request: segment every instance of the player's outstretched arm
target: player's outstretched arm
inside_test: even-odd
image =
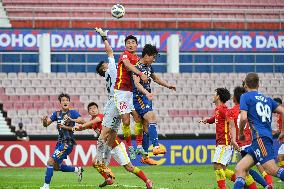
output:
[[[149,93],[140,83],[140,77],[137,76],[133,74],[133,80],[135,85],[139,91],[145,95],[146,95],[149,100],[152,100],[154,95],[153,93]]]
[[[107,38],[107,34],[109,30],[104,30],[101,28],[97,28],[96,26],[95,30],[102,38],[103,42],[104,41],[106,53],[107,53],[108,57],[112,58],[114,57],[112,48],[111,47],[108,42]]]
[[[243,110],[241,110],[240,113],[239,129],[239,140],[245,140],[244,130],[247,120],[247,111]]]
[[[123,63],[126,68],[130,71],[134,73],[140,77],[143,82],[147,82],[148,80],[147,76],[144,74],[133,65],[130,63],[129,59],[125,59],[121,61],[123,62]]]
[[[94,129],[93,126],[93,125],[102,121],[103,120],[99,117],[96,117],[96,118],[92,120],[87,122],[80,126],[73,127],[73,131],[76,130],[74,131],[79,131],[87,129]]]
[[[151,76],[154,82],[155,82],[160,85],[173,90],[176,91],[176,86],[175,85],[171,85],[164,81],[158,76],[154,73],[152,73]]]
[[[43,126],[45,127],[49,126],[52,122],[52,120],[47,116],[43,116],[41,119]]]
[[[69,120],[79,124],[84,124],[86,121],[81,117],[75,118],[77,119],[72,119],[71,117],[67,116],[66,117],[65,115],[64,120]]]

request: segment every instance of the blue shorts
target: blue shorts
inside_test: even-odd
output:
[[[58,142],[55,148],[55,150],[53,154],[52,153],[52,157],[55,161],[56,162],[60,165],[64,159],[66,159],[68,155],[72,152],[73,148],[73,144],[64,143],[60,143]]]
[[[137,95],[134,95],[133,98],[133,102],[135,110],[137,111],[139,115],[143,118],[143,117],[147,112],[152,111],[153,111],[152,106],[152,101],[148,100],[148,97],[147,99],[146,95],[141,96]]]
[[[268,161],[275,158],[275,156],[273,146],[273,142],[270,138],[266,137],[261,137],[252,141],[252,142],[251,146],[247,147],[245,150],[247,153],[253,157],[254,161],[255,164],[259,162],[261,164],[263,164]]]

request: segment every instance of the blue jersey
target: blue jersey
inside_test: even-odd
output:
[[[270,98],[265,96],[261,93],[256,91],[252,91],[246,93],[241,96],[240,103],[240,110],[243,110],[247,111],[248,119],[249,124],[252,131],[252,139],[254,140],[260,137],[269,137],[272,141],[272,130],[271,126],[272,118],[272,112],[276,109],[278,105],[275,101]]]
[[[50,118],[53,121],[57,121],[57,127],[59,134],[58,142],[70,141],[73,143],[75,143],[73,132],[65,129],[60,129],[58,125],[62,123],[64,116],[66,115],[73,119],[76,119],[81,116],[78,111],[74,110],[68,110],[67,112],[57,111],[53,112],[53,113]],[[73,127],[75,126],[75,122],[73,121],[65,121],[64,125],[69,127]]]
[[[146,83],[141,80],[140,79],[140,84],[150,93],[151,93],[151,89],[150,85],[151,81],[151,76],[154,72],[154,71],[151,65],[146,65],[139,62],[138,62],[135,67],[140,71],[147,76],[148,80],[148,82]],[[145,95],[144,94],[140,92],[137,88],[133,82],[133,96],[137,95],[141,96]]]

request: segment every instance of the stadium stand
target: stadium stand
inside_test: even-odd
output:
[[[7,112],[8,117],[12,119],[12,125],[17,125],[20,121],[25,125],[28,133],[32,135],[37,134],[47,134],[46,130],[51,134],[56,134],[56,127],[52,126],[46,129],[42,129],[40,117],[49,114],[58,109],[58,103],[57,96],[60,92],[65,91],[71,95],[71,105],[81,113],[83,117],[88,118],[85,108],[90,101],[96,101],[102,109],[107,97],[104,85],[105,80],[94,73],[53,73],[49,74],[37,73],[1,73],[0,94],[0,101],[3,105],[3,110]],[[154,100],[154,106],[158,116],[159,126],[159,131],[163,134],[170,134],[199,133],[215,133],[215,126],[205,126],[197,124],[198,120],[212,115],[214,107],[212,103],[212,97],[214,93],[214,89],[218,87],[227,87],[232,91],[235,85],[241,85],[243,79],[245,75],[244,73],[184,73],[180,74],[160,73],[159,75],[166,80],[177,85],[177,92],[172,92],[155,84],[153,90],[157,94]],[[279,97],[284,98],[284,73],[259,73],[262,80],[260,91],[273,97]],[[79,134],[88,134],[87,130]],[[231,102],[227,105],[232,106]]]
[[[123,1],[124,6],[127,8],[127,13],[124,19],[119,21],[114,20],[109,13],[110,7],[118,2],[113,0],[109,1],[89,1],[85,0],[81,1],[75,0],[58,1],[16,0],[3,0],[3,5],[11,22],[13,28],[19,28],[89,28],[96,27],[119,28],[188,28],[221,29],[283,29],[281,15],[283,12],[284,2],[280,0],[255,0],[245,1],[217,0],[199,0],[201,1],[191,0],[184,1],[174,0],[173,1],[165,0],[146,1],[132,0]]]

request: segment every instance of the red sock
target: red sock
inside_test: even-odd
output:
[[[98,172],[106,179],[108,179],[110,177],[104,172]]]
[[[272,176],[267,174],[267,176],[266,174],[264,178],[268,185],[274,184],[273,183],[273,177]]]
[[[141,170],[137,173],[135,174],[140,178],[146,183],[148,179],[142,170]]]
[[[284,168],[284,165],[281,165],[283,166],[279,166],[282,168]]]
[[[254,181],[250,186],[249,184],[249,189],[258,189],[256,183]]]
[[[219,189],[226,189],[226,185],[225,180],[221,180],[217,181],[217,182]]]
[[[231,181],[235,182],[236,178],[236,175],[234,173],[231,177]]]
[[[137,135],[136,136],[136,141],[137,145],[142,145],[143,135],[141,134]]]
[[[127,137],[125,137],[125,139],[127,146],[132,146],[131,136]]]

